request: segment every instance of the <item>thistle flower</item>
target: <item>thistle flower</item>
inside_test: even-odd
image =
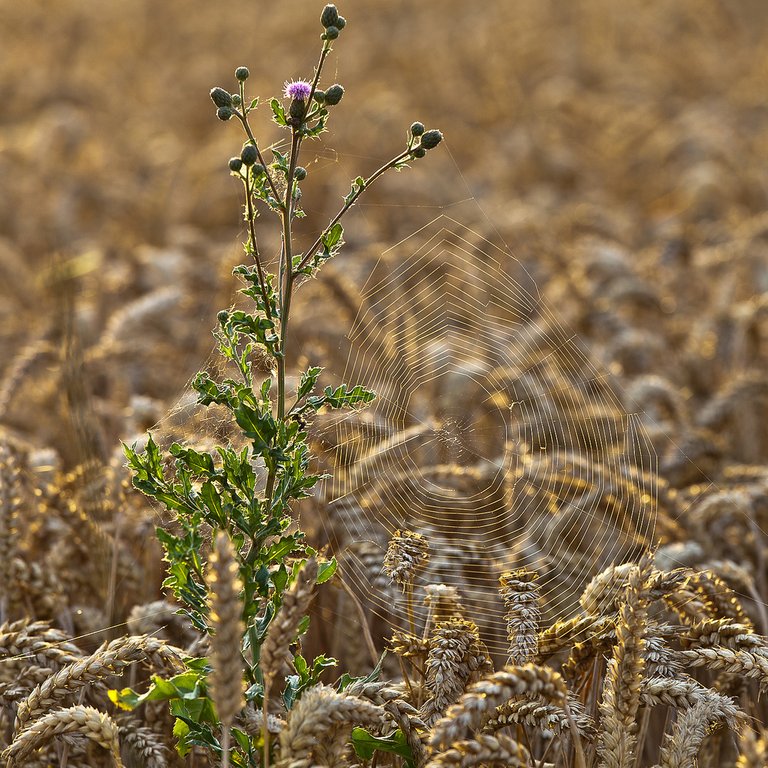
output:
[[[299,101],[304,101],[309,98],[312,88],[309,82],[301,80],[295,81],[286,81],[284,89],[284,97]]]

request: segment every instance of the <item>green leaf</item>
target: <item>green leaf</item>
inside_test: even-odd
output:
[[[336,572],[338,564],[335,558],[331,558],[331,560],[320,563],[318,567],[318,575],[316,581],[318,585],[326,582],[331,579]]]
[[[256,453],[261,453],[270,448],[277,431],[277,427],[274,417],[268,413],[261,413],[245,404],[239,404],[233,411],[236,421],[243,431],[244,435],[252,440]]]
[[[273,119],[278,125],[287,126],[287,121],[284,108],[281,103],[277,98],[272,98],[270,104],[273,114]]]
[[[395,754],[405,759],[408,768],[415,768],[415,759],[402,730],[398,729],[389,736],[385,737],[378,737],[371,734],[365,729],[360,727],[355,727],[352,731],[351,740],[356,753],[362,760],[370,760],[377,750],[383,752]]]
[[[387,654],[386,649],[381,655],[378,662],[372,671],[368,675],[364,676],[355,677],[345,673],[340,677],[336,685],[338,691],[342,692],[354,682],[361,682],[365,684],[378,681],[382,672],[383,662]]]
[[[363,177],[359,176],[353,181],[350,192],[344,199],[345,205],[351,205],[359,196],[365,188],[365,181]]]
[[[321,241],[325,249],[329,252],[332,250],[335,245],[341,241],[343,234],[343,228],[340,222],[337,222],[332,228],[323,234]]]
[[[190,448],[185,448],[178,443],[173,443],[170,448],[170,453],[182,462],[191,473],[195,475],[209,475],[215,472],[214,465],[212,456],[207,453],[200,453]]]
[[[311,392],[314,388],[317,382],[319,376],[323,369],[322,367],[312,367],[302,374],[297,394],[297,399],[300,400]]]
[[[307,403],[317,410],[324,405],[334,408],[351,407],[359,405],[364,405],[370,402],[375,398],[375,392],[366,389],[361,385],[357,385],[348,391],[346,384],[342,384],[334,390],[332,387],[326,387],[322,395],[308,398]]]

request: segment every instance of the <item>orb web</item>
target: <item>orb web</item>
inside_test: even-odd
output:
[[[415,614],[420,629],[427,622],[426,587],[434,583],[456,587],[468,618],[476,621],[489,651],[502,658],[508,650],[498,576],[521,566],[538,572],[544,623],[578,612],[578,597],[591,576],[609,565],[633,559],[654,540],[656,458],[640,417],[624,409],[616,378],[600,368],[580,339],[561,319],[557,306],[548,306],[534,278],[501,241],[467,184],[468,198],[434,201],[434,188],[397,189],[401,203],[393,207],[389,196],[356,205],[344,227],[360,239],[298,290],[292,321],[293,374],[309,365],[324,365],[321,385],[361,384],[377,392],[375,401],[364,410],[323,413],[307,426],[320,469],[330,476],[295,511],[313,546],[325,546],[339,558],[345,583],[355,591],[378,632],[408,627],[406,600],[382,570],[388,541],[396,530],[409,529],[426,536],[430,547],[429,565],[414,578]],[[219,443],[243,446],[243,439],[224,408],[198,406],[191,386],[157,426],[154,437],[165,446],[175,439],[210,451]],[[450,194],[466,182],[450,154],[440,168]],[[374,245],[379,230],[395,231],[401,218],[407,234],[396,245],[383,251]],[[202,367],[219,379],[233,374],[214,349]],[[267,376],[271,361],[255,361]]]
[[[310,512],[303,514],[304,527],[319,527],[341,559],[343,573],[373,614],[391,628],[408,626],[405,601],[381,571],[388,540],[398,528],[426,535],[430,546],[430,563],[415,578],[418,619],[425,622],[427,609],[420,600],[428,583],[456,586],[469,617],[477,622],[490,651],[501,654],[507,649],[497,580],[502,572],[524,566],[538,572],[546,620],[575,613],[583,586],[599,569],[635,558],[654,538],[655,460],[638,418],[624,409],[614,381],[598,369],[581,342],[544,303],[531,276],[509,253],[443,213],[378,257],[367,275],[352,276],[337,266],[326,268],[314,290],[349,308],[351,321],[345,332],[335,317],[337,361],[324,372],[329,382],[363,383],[378,394],[372,405],[358,412],[322,416],[313,427],[331,474]],[[328,350],[335,340],[326,338],[316,343]]]

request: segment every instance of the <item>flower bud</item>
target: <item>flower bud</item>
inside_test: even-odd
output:
[[[346,20],[343,16],[339,16],[336,22],[335,26],[340,30],[344,28],[346,24]]]
[[[239,107],[241,104],[241,99],[239,95],[240,94],[233,94],[232,97],[232,103],[233,107]]]
[[[324,8],[321,15],[321,24],[325,27],[336,26],[339,16],[336,6],[332,4],[327,4]]]
[[[230,170],[234,172],[238,172],[241,170],[243,163],[240,157],[232,157],[229,161],[229,166]]]
[[[425,127],[422,123],[418,122],[414,122],[410,127],[410,134],[415,137],[421,136],[425,131]]]
[[[316,89],[313,95],[313,99],[320,104],[324,103],[325,99],[325,92],[321,90]]]
[[[241,150],[241,159],[244,165],[249,166],[253,165],[257,161],[258,157],[258,152],[256,147],[252,144],[248,144]]]
[[[218,322],[222,325],[226,323],[229,317],[229,312],[226,310],[220,310],[217,315]]]
[[[422,147],[418,147],[413,150],[413,156],[416,158],[423,158],[426,154],[426,150]]]
[[[434,129],[425,132],[422,136],[420,146],[425,149],[429,150],[437,146],[442,141],[443,137],[442,133],[438,130]]]
[[[265,167],[259,163],[256,163],[252,166],[251,171],[254,176],[261,176],[265,171]]]
[[[304,116],[306,109],[307,103],[305,100],[293,99],[290,104],[289,109],[289,113],[291,117],[300,119]]]
[[[217,117],[221,120],[225,121],[230,119],[234,114],[233,110],[228,107],[220,107],[217,111]]]
[[[338,84],[334,84],[325,91],[325,103],[330,106],[333,106],[338,104],[344,94],[344,88]]]
[[[326,28],[325,35],[325,39],[330,40],[334,40],[339,37],[340,31],[338,27],[334,26],[330,26]]]
[[[238,81],[242,82],[246,80],[249,76],[249,72],[248,68],[244,66],[239,66],[235,71],[235,76]]]
[[[299,166],[295,167],[294,176],[297,181],[303,181],[307,175],[307,170],[303,167]]]
[[[216,106],[220,108],[231,107],[232,103],[232,98],[231,94],[222,88],[218,87],[214,87],[210,92],[210,96]]]

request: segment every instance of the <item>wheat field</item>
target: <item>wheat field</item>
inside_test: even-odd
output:
[[[305,425],[318,473],[330,476],[292,510],[315,554],[294,563],[280,604],[251,635],[243,624],[241,575],[230,538],[202,526],[200,580],[207,588],[208,630],[189,618],[164,583],[168,561],[155,529],[176,531],[173,514],[134,489],[121,443],[145,445],[148,429],[165,449],[175,440],[199,450],[244,443],[219,410],[195,407],[191,381],[198,370],[222,373],[212,334],[220,308],[240,306],[232,273],[248,236],[226,159],[240,147],[232,125],[218,122],[207,92],[247,64],[253,93],[271,94],[315,67],[321,6],[305,0],[290,3],[79,0],[0,2],[0,82],[4,95],[0,133],[0,751],[8,766],[230,766],[293,768],[320,766],[730,767],[755,768],[768,764],[768,517],[768,9],[761,0],[611,0],[355,2],[325,71],[346,88],[330,131],[306,150],[306,217],[296,223],[296,241],[306,247],[324,227],[359,172],[370,173],[392,154],[413,119],[441,128],[446,140],[407,172],[390,174],[349,214],[346,251],[298,291],[289,338],[298,351],[286,376],[294,389],[305,366],[321,365],[323,386],[354,375],[379,395],[370,408],[320,413]],[[198,712],[132,694],[207,666],[208,692],[185,690],[187,702],[215,702],[208,742],[177,749]],[[303,679],[302,662],[323,655],[335,658],[293,699],[290,678]],[[265,229],[258,246],[268,259],[280,253],[280,233]],[[277,140],[267,107],[253,118],[267,143]],[[258,638],[258,686],[243,673]],[[323,584],[323,568],[335,556],[339,571]],[[267,376],[273,361],[253,362]]]

